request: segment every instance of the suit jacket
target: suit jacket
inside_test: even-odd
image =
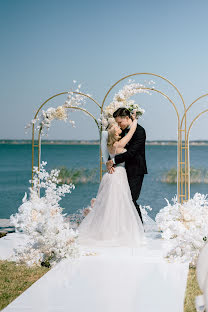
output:
[[[135,132],[133,136],[129,142],[126,146],[127,151],[121,154],[115,156],[115,163],[118,164],[124,162],[125,162],[125,166],[128,178],[140,175],[147,174],[147,170],[145,154],[145,146],[146,136],[145,129],[141,126],[138,124]],[[122,131],[122,136],[124,136],[124,134]]]

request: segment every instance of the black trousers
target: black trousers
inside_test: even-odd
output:
[[[128,180],[131,192],[133,202],[136,208],[142,222],[143,223],[142,215],[138,204],[136,202],[139,197],[141,190],[142,185],[144,176],[144,175],[145,174],[134,177],[128,177]]]

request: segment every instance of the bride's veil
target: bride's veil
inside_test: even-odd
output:
[[[101,148],[103,160],[103,161],[106,165],[107,160],[108,162],[109,155],[107,145],[108,135],[108,131],[104,130],[106,131],[102,131],[101,136]]]

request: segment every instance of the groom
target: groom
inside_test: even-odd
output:
[[[109,173],[113,173],[114,169],[113,166],[120,163],[125,162],[125,166],[132,197],[135,206],[141,219],[142,223],[143,223],[141,212],[139,206],[136,201],[139,197],[142,185],[144,174],[147,174],[146,160],[145,157],[145,146],[146,134],[144,128],[138,124],[135,132],[132,138],[129,142],[125,147],[127,151],[121,154],[115,156],[112,160],[108,160],[106,164]],[[131,114],[129,110],[125,108],[119,108],[114,112],[113,116],[120,127],[123,130],[121,136],[123,138],[130,128],[132,123]]]

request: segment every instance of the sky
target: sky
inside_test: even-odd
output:
[[[208,92],[208,42],[207,38],[208,28],[208,4],[206,0],[194,1],[190,0],[160,1],[142,1],[138,0],[116,1],[83,0],[79,1],[61,0],[0,0],[0,29],[1,43],[0,56],[1,82],[0,103],[1,107],[0,122],[0,139],[31,139],[31,131],[25,133],[25,125],[32,119],[40,105],[47,99],[55,94],[74,89],[73,79],[82,84],[81,90],[85,93],[90,93],[94,99],[101,103],[106,93],[115,82],[129,74],[145,72],[157,74],[163,76],[175,84],[182,94],[187,106],[198,97]],[[173,140],[177,138],[177,121],[175,112],[170,103],[157,93],[150,96],[138,96],[134,99],[145,109],[145,114],[139,122],[146,130],[148,140]],[[88,117],[81,113],[74,113],[69,117],[75,120],[77,128],[72,128],[71,124],[58,121],[54,121],[48,135],[48,139],[98,139],[98,131],[94,122]],[[191,134],[191,139],[208,139],[207,114],[202,117],[193,127]],[[180,107],[180,117],[183,111],[180,100],[169,86],[159,79],[154,79],[156,88],[168,93]],[[190,110],[189,122],[201,111],[208,108],[208,99],[205,98]],[[63,104],[66,97],[60,96],[48,103],[45,109]],[[99,119],[99,110],[91,103],[87,103],[85,107]],[[142,83],[151,80],[152,76],[138,77],[134,80]],[[124,85],[120,84],[111,94],[111,97]]]

